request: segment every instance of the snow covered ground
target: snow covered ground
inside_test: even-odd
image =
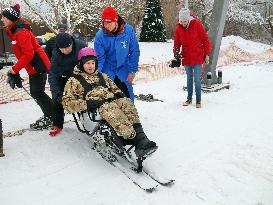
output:
[[[273,84],[273,63],[265,62],[253,62],[222,67],[224,83],[230,81],[231,89],[213,93],[204,93],[202,97],[203,107],[197,110],[194,106],[183,107],[182,103],[186,98],[186,93],[182,88],[186,83],[186,76],[181,76],[145,83],[138,84],[134,87],[136,94],[145,93],[151,93],[165,102],[151,102],[135,101],[144,127],[149,138],[157,142],[159,149],[153,156],[145,161],[145,165],[161,174],[173,177],[176,181],[172,187],[162,187],[152,194],[145,193],[135,185],[117,170],[99,158],[95,152],[90,149],[90,142],[87,136],[78,132],[73,122],[66,123],[62,133],[54,138],[49,137],[47,131],[39,132],[27,132],[23,135],[4,139],[4,151],[6,156],[0,159],[0,204],[7,205],[88,205],[132,205],[136,204],[147,205],[157,204],[162,205],[168,204],[173,205],[273,205],[273,110],[272,106],[273,102],[272,88]],[[33,100],[21,102],[0,105],[0,117],[3,121],[4,132],[26,127],[42,114]],[[141,48],[146,58],[162,59],[170,45],[166,42],[165,48],[154,56],[152,51],[157,48],[152,44],[142,44]],[[265,45],[253,43],[251,49],[260,48]],[[66,116],[66,120],[70,120],[72,116]],[[238,37],[237,44],[242,43]]]

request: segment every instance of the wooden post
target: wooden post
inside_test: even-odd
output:
[[[3,134],[2,125],[2,121],[0,118],[0,157],[4,157],[5,155],[3,152]]]

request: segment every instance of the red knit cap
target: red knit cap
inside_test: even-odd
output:
[[[118,15],[115,9],[111,7],[107,7],[103,10],[102,15],[102,17],[101,18],[103,22],[117,22],[118,18]]]

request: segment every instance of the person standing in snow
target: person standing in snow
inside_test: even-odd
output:
[[[49,79],[50,89],[52,94],[53,106],[52,115],[53,125],[51,130],[49,134],[50,136],[54,136],[61,132],[63,128],[64,120],[64,110],[61,101],[63,95],[64,87],[66,83],[69,78],[73,73],[74,69],[78,62],[77,57],[79,50],[86,47],[85,43],[81,41],[75,40],[69,33],[62,32],[57,35],[55,39],[56,47],[53,51],[51,61],[51,66],[49,75]]]
[[[173,67],[180,67],[182,58],[182,64],[185,68],[187,76],[187,89],[188,93],[187,100],[183,103],[183,107],[192,104],[193,86],[193,78],[195,83],[196,103],[196,108],[201,108],[201,79],[202,65],[205,60],[207,64],[209,60],[209,55],[211,51],[211,45],[207,34],[202,24],[198,19],[194,18],[190,15],[190,10],[186,8],[182,8],[179,13],[179,22],[176,28],[174,35],[174,44],[173,51],[175,59],[170,66]]]
[[[103,10],[101,18],[103,25],[102,27],[96,34],[94,42],[94,47],[96,51],[98,58],[99,63],[98,68],[99,71],[107,74],[111,78],[127,97],[129,97],[134,103],[134,96],[132,82],[134,78],[138,68],[139,57],[140,53],[138,41],[134,30],[132,26],[125,22],[118,14],[114,8],[110,7],[107,7]]]
[[[65,86],[64,93],[62,100],[63,107],[70,113],[86,111],[94,111],[98,109],[100,116],[109,123],[120,137],[118,137],[117,141],[121,142],[125,140],[129,144],[135,145],[135,152],[137,157],[144,157],[145,155],[149,155],[157,150],[157,147],[155,142],[149,140],[143,130],[136,108],[130,99],[126,97],[121,91],[107,75],[98,71],[98,61],[95,50],[89,47],[87,47],[80,50],[78,57],[79,62],[77,68],[72,77],[70,77]]]
[[[43,49],[39,44],[32,32],[29,22],[28,22],[20,16],[20,4],[15,4],[17,5],[7,8],[2,11],[2,16],[1,20],[6,28],[6,31],[10,37],[12,41],[13,51],[18,61],[8,72],[9,79],[20,79],[16,81],[21,83],[20,87],[22,87],[22,82],[19,73],[21,69],[25,68],[29,76],[30,94],[35,100],[40,107],[44,115],[44,116],[40,118],[34,123],[30,124],[30,128],[36,130],[40,130],[49,128],[52,124],[51,117],[51,109],[52,103],[51,99],[45,92],[45,86],[47,78],[47,72],[49,72],[50,66],[50,62],[46,54]],[[13,88],[15,86],[10,86]]]

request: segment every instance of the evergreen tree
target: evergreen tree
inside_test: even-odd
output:
[[[147,0],[146,2],[146,6],[143,19],[142,28],[140,36],[140,41],[145,42],[166,42],[166,34],[165,29],[162,12],[160,2],[160,0]]]

